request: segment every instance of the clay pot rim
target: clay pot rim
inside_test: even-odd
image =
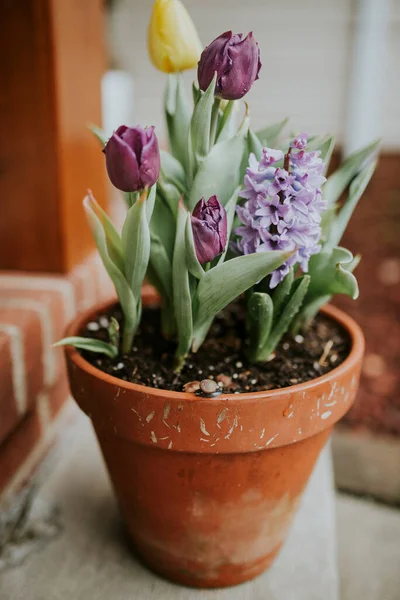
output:
[[[363,333],[360,327],[353,318],[338,308],[331,305],[322,306],[321,312],[338,323],[345,329],[351,340],[351,349],[345,360],[337,367],[325,374],[302,383],[282,388],[252,392],[221,394],[216,398],[202,398],[193,393],[175,391],[132,383],[106,373],[94,366],[81,356],[78,350],[70,346],[65,346],[65,352],[71,362],[91,376],[101,379],[107,383],[127,390],[150,394],[154,397],[159,397],[161,401],[169,400],[179,402],[183,401],[208,402],[227,400],[236,402],[249,401],[282,399],[283,394],[309,391],[322,384],[332,382],[339,376],[353,369],[363,354],[365,345]],[[66,336],[78,335],[84,324],[89,322],[98,314],[105,311],[118,302],[114,299],[98,304],[82,313],[69,324],[66,331]]]

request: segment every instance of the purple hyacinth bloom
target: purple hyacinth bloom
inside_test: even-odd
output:
[[[288,273],[291,267],[298,265],[303,272],[307,271],[310,257],[321,250],[319,242],[321,235],[321,215],[326,208],[326,204],[322,198],[321,186],[325,180],[324,174],[325,166],[318,152],[306,152],[308,134],[302,133],[291,142],[287,169],[273,166],[284,157],[281,151],[264,148],[259,162],[252,154],[249,159],[249,164],[244,181],[245,188],[241,195],[246,201],[243,206],[237,207],[237,214],[243,225],[236,228],[235,233],[238,237],[235,248],[244,254],[258,252],[278,250],[291,251],[292,255],[284,264],[272,273],[269,283],[271,289],[277,286]]]
[[[220,35],[203,50],[198,66],[198,78],[200,90],[206,91],[214,77],[215,71],[217,75],[215,94],[224,100],[236,100],[242,98],[250,89],[258,77],[261,65],[258,45],[251,32],[245,37],[241,34],[233,34],[231,30]]]
[[[208,263],[224,251],[227,241],[227,218],[225,209],[220,203],[217,196],[213,196],[206,202],[203,197],[196,205],[191,216],[191,220],[195,250],[198,259],[201,264]]]
[[[262,243],[257,249],[258,252],[276,250],[287,251],[294,248],[294,244],[290,242],[287,236],[286,232],[281,233],[277,232],[273,233],[263,229],[260,232],[260,236]]]
[[[258,202],[259,207],[255,212],[255,216],[261,217],[259,224],[263,228],[268,228],[271,224],[278,225],[280,219],[285,219],[288,215],[291,209],[287,203],[282,203],[279,196],[276,195],[270,198],[260,198]]]
[[[276,150],[268,148],[263,148],[261,160],[259,164],[266,167],[270,166],[281,160],[283,160],[284,156],[284,153],[280,150]]]
[[[125,192],[135,192],[153,186],[158,179],[160,170],[160,156],[158,142],[153,126],[145,129],[139,126],[131,128],[122,124],[112,135],[103,150],[106,157],[106,166],[109,178],[115,187]]]
[[[292,140],[290,144],[290,148],[295,148],[299,150],[303,150],[306,148],[308,140],[309,137],[307,133],[303,132],[298,135]]]
[[[289,174],[285,169],[277,168],[275,172],[274,179],[271,185],[268,189],[268,195],[272,196],[282,191],[286,191],[295,181],[295,177]]]

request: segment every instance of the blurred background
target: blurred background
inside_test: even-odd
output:
[[[310,131],[335,133],[340,144],[350,144],[348,137],[354,125],[349,122],[350,118],[364,118],[364,137],[358,141],[361,145],[374,137],[381,136],[385,150],[398,150],[400,127],[400,117],[398,106],[400,91],[398,59],[400,55],[400,2],[386,0],[358,2],[354,0],[314,0],[273,2],[268,0],[250,0],[245,3],[240,0],[187,0],[186,5],[194,21],[205,46],[226,29],[243,32],[253,31],[260,47],[263,66],[260,79],[245,98],[251,107],[252,121],[256,129],[290,115],[292,128]],[[134,80],[136,93],[134,109],[135,117],[142,122],[163,126],[160,108],[164,85],[163,79],[151,64],[146,51],[146,37],[150,6],[148,0],[110,0],[107,29],[110,66],[127,71]],[[363,95],[357,98],[357,111],[353,109],[354,93]],[[187,73],[188,82],[193,79],[193,73]]]
[[[165,139],[162,111],[165,77],[151,65],[146,48],[147,27],[152,5],[151,0],[2,0],[0,7],[0,65],[2,80],[0,99],[0,353],[0,505],[5,507],[0,525],[0,571],[4,555],[16,559],[10,548],[18,519],[27,514],[35,483],[45,478],[39,466],[56,436],[61,436],[75,418],[68,412],[69,396],[62,353],[49,351],[50,344],[62,335],[65,325],[76,313],[111,295],[113,291],[98,261],[81,211],[81,200],[88,186],[117,219],[123,207],[120,197],[106,184],[103,158],[97,141],[87,129],[89,123],[101,124],[109,135],[119,124],[155,124],[161,139]],[[246,33],[252,29],[261,49],[262,75],[247,97],[255,129],[290,116],[289,128],[314,133],[332,132],[338,140],[331,169],[347,154],[378,137],[382,140],[379,168],[354,214],[343,244],[364,257],[357,271],[361,293],[358,302],[340,298],[335,302],[354,316],[365,330],[367,345],[360,392],[354,407],[333,436],[334,477],[341,494],[336,494],[337,528],[342,599],[400,600],[400,458],[400,0],[246,0],[184,0],[205,45],[226,29]],[[185,73],[188,89],[195,73]]]

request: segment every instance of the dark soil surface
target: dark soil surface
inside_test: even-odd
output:
[[[140,329],[135,337],[132,353],[114,359],[83,351],[83,356],[92,364],[103,371],[123,380],[152,387],[177,391],[196,391],[202,379],[214,380],[225,393],[253,392],[286,387],[316,378],[338,366],[349,355],[350,343],[345,331],[328,318],[320,315],[304,335],[286,335],[268,362],[255,365],[247,362],[244,344],[245,334],[243,308],[237,304],[229,307],[216,318],[207,338],[197,353],[189,356],[181,372],[177,374],[173,369],[174,344],[163,339],[160,334],[160,311],[154,308],[144,309]],[[107,327],[111,313],[99,316],[95,322],[89,323],[81,333],[86,336],[107,340]],[[116,307],[111,314],[121,322],[121,311]]]

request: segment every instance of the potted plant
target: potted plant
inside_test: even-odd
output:
[[[286,120],[255,133],[251,128],[248,107],[241,100],[257,79],[261,66],[258,46],[251,33],[246,36],[225,32],[201,52],[196,32],[184,7],[176,0],[156,0],[149,29],[149,52],[156,66],[170,73],[164,101],[170,152],[160,151],[154,128],[120,126],[105,144],[104,151],[109,180],[126,195],[128,207],[121,235],[89,192],[83,203],[102,261],[115,286],[118,302],[96,306],[72,323],[64,340],[72,394],[83,411],[91,418],[112,480],[126,526],[139,556],[154,570],[177,582],[200,587],[228,586],[250,579],[266,569],[279,551],[311,471],[335,423],[347,412],[356,394],[363,351],[363,336],[357,325],[341,311],[325,305],[334,294],[359,295],[353,271],[360,259],[339,245],[344,229],[374,170],[377,142],[349,157],[327,180],[326,172],[334,144],[331,136],[284,135]],[[180,72],[198,64],[198,82],[193,85],[193,103],[186,98]]]

